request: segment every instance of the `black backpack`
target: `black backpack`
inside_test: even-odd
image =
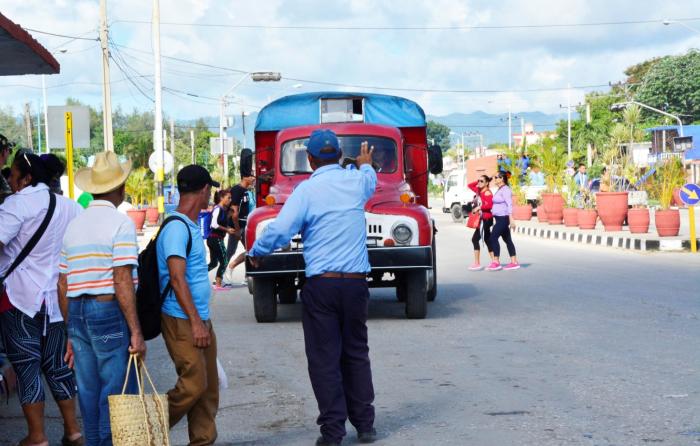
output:
[[[178,220],[187,226],[188,234],[188,240],[186,254],[189,258],[192,246],[192,239],[188,224],[180,216],[169,216],[161,225],[156,236],[152,239],[138,257],[138,287],[136,292],[137,312],[144,340],[150,340],[158,336],[161,332],[161,309],[165,298],[173,288],[169,282],[161,294],[159,286],[159,276],[157,252],[157,240],[164,227],[172,221]]]

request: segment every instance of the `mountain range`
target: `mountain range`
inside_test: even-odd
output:
[[[507,114],[492,114],[481,111],[468,113],[452,113],[445,116],[427,115],[425,119],[435,121],[448,127],[454,132],[452,140],[456,143],[461,133],[465,133],[465,144],[470,147],[479,143],[478,133],[483,134],[483,141],[485,145],[508,142],[508,125]],[[521,132],[521,117],[525,124],[532,124],[537,132],[554,130],[558,121],[567,119],[566,113],[550,114],[534,111],[536,112],[519,112],[511,114],[512,133],[517,134]],[[257,113],[253,112],[245,118],[246,145],[250,147],[253,142],[252,135],[257,117]],[[243,130],[241,116],[234,116],[233,125],[228,128],[227,134],[243,142]],[[214,116],[204,118],[211,130],[218,133],[219,118]],[[574,112],[571,119],[577,119],[578,115]],[[194,122],[187,122],[191,126]]]

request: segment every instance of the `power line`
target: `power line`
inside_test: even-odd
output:
[[[439,26],[333,26],[311,25],[249,25],[214,23],[163,22],[159,24],[163,26],[183,26],[219,28],[274,30],[287,30],[358,31],[364,30],[371,31],[383,31],[394,30],[398,31],[435,30],[493,30],[516,29],[540,29],[586,27],[613,26],[648,24],[662,24],[666,19],[679,22],[696,21],[700,18],[694,18],[637,20],[635,21],[618,21],[575,23],[531,24],[491,25],[461,25]],[[111,23],[151,24],[151,21],[140,20],[118,19]]]
[[[467,89],[469,90],[403,88],[397,87],[362,85],[306,79],[282,76],[282,79],[297,82],[337,87],[364,89],[369,90],[392,91],[427,93],[454,93],[473,94],[486,93],[490,94],[499,93],[529,93],[555,91],[565,91],[571,89],[580,90],[609,87],[609,83],[560,87],[538,88],[531,89],[487,90]],[[250,71],[203,63],[185,59],[162,55],[161,57],[165,59],[175,60],[180,62],[244,74]],[[140,50],[115,43],[116,46],[134,51],[151,54],[145,51]]]
[[[40,34],[48,35],[75,40],[82,40],[99,41],[99,38],[96,37],[92,38],[77,36],[68,35],[55,33],[43,31],[30,28],[24,28],[25,30]]]

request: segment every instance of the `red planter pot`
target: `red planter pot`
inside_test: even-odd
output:
[[[628,192],[600,192],[596,194],[596,207],[600,218],[606,231],[621,231],[623,223],[627,215],[628,207]]]
[[[143,229],[146,218],[146,209],[132,209],[127,211],[127,214],[133,221],[137,231],[142,231]]]
[[[681,188],[674,188],[673,190],[673,194],[672,205],[677,206],[685,206],[685,204],[682,200],[680,196],[680,194]]]
[[[597,211],[593,209],[577,209],[577,217],[578,227],[581,229],[594,229],[596,225],[598,216]]]
[[[627,217],[629,229],[631,233],[647,233],[649,228],[650,220],[649,208],[633,208],[628,210],[628,214]]]
[[[657,232],[659,236],[678,236],[680,225],[680,212],[676,209],[670,209],[668,210],[657,210],[655,213],[655,223]]]
[[[148,207],[150,208],[146,208],[146,221],[147,221],[149,225],[157,225],[159,216],[158,208],[156,207]]]
[[[563,198],[561,194],[549,193],[542,194],[543,202],[547,215],[547,221],[551,224],[562,224],[563,218],[563,212],[564,202]]]
[[[540,223],[547,223],[548,221],[547,213],[545,208],[543,204],[541,202],[537,207],[536,209],[537,213],[537,218]]]
[[[529,205],[513,205],[512,215],[513,219],[523,221],[529,221],[532,217],[532,206],[528,204]]]
[[[578,208],[563,208],[563,221],[565,226],[570,227],[576,227],[578,224]]]

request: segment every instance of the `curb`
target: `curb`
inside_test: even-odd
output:
[[[618,235],[603,235],[592,233],[586,233],[562,229],[548,229],[524,226],[519,226],[515,228],[515,233],[538,238],[566,241],[570,242],[639,251],[690,251],[690,240],[672,239],[649,239],[632,236]],[[700,239],[697,244],[700,245]]]

